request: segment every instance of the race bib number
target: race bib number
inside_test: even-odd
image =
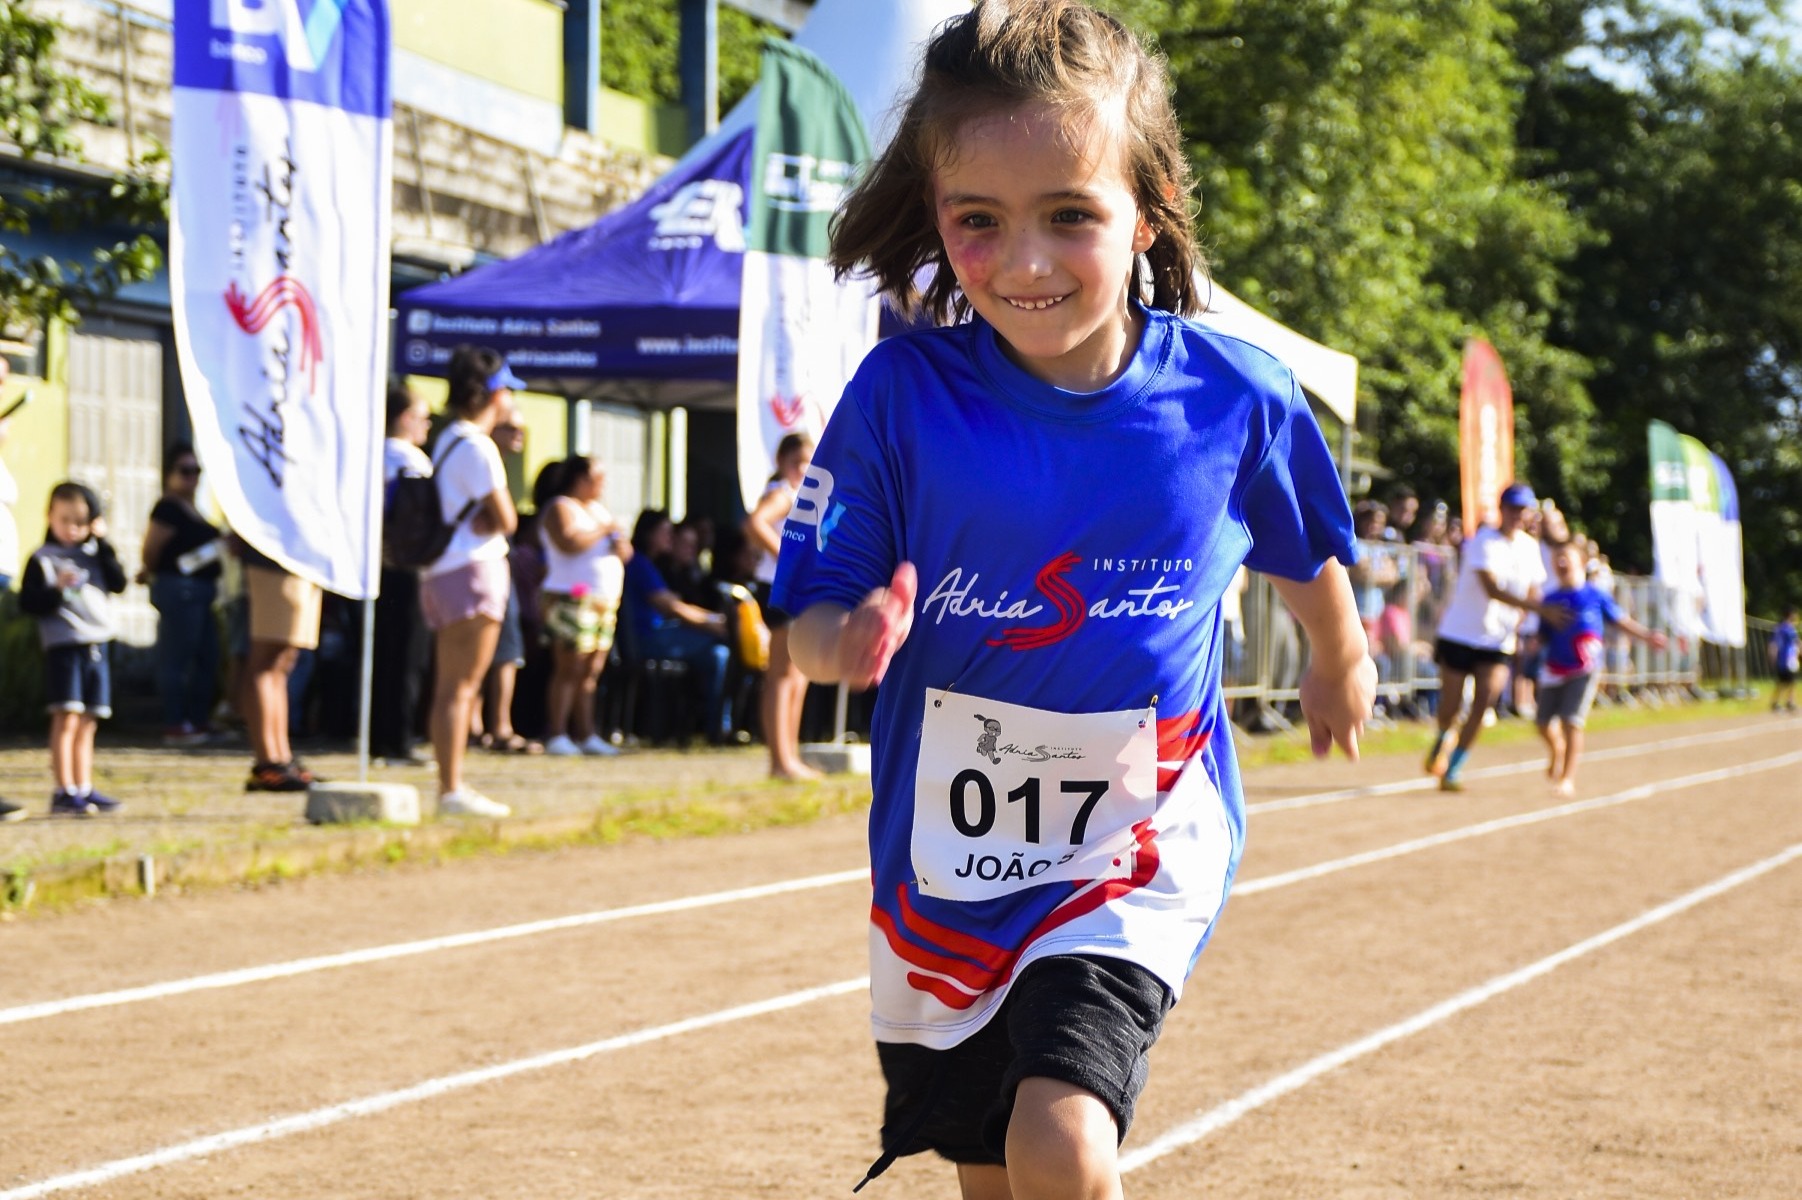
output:
[[[1048,882],[1125,878],[1132,874],[1137,841],[1132,827],[1153,815],[1156,802],[1156,719],[1154,707],[1110,713],[1065,714],[928,689],[918,763],[911,854],[920,893],[954,901],[982,901]]]

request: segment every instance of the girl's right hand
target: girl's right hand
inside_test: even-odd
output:
[[[849,613],[840,634],[839,644],[840,678],[850,689],[860,691],[876,685],[883,677],[893,656],[909,635],[913,619],[913,606],[917,591],[917,572],[911,563],[903,562],[896,569],[889,585],[872,591],[858,607]]]

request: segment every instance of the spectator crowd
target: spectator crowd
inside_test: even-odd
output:
[[[522,384],[495,350],[461,347],[451,362],[445,420],[437,432],[425,402],[398,383],[387,394],[384,481],[390,499],[401,479],[429,480],[445,536],[428,563],[384,563],[374,622],[370,748],[378,764],[437,767],[441,815],[506,816],[507,808],[470,788],[462,770],[468,753],[609,757],[630,741],[766,742],[772,778],[814,778],[798,752],[807,682],[788,655],[786,616],[768,605],[779,534],[813,447],[800,435],[784,440],[761,496],[737,529],[645,509],[628,530],[607,506],[604,466],[582,454],[547,463],[537,474],[524,513],[514,507],[502,456],[520,454],[526,434],[512,395]],[[1501,571],[1490,526],[1467,531],[1443,499],[1425,503],[1406,485],[1353,506],[1361,558],[1348,574],[1380,682],[1374,719],[1437,719],[1442,733],[1428,767],[1454,785],[1474,732],[1452,739],[1461,709],[1471,707],[1464,731],[1509,715],[1536,719],[1562,612],[1547,620],[1542,600],[1553,587],[1589,589],[1607,600],[1591,673],[1599,680],[1625,670],[1630,640],[1667,613],[1636,612],[1600,544],[1572,527],[1556,503],[1515,484],[1503,495],[1503,536],[1524,566]],[[165,745],[183,748],[243,738],[252,753],[246,791],[302,792],[317,780],[292,747],[302,733],[340,741],[356,736],[363,628],[360,604],[321,591],[210,520],[199,499],[204,466],[190,443],[167,447],[162,495],[149,514],[137,576],[158,616],[154,669]],[[72,480],[53,490],[43,548],[21,556],[10,512],[0,509],[0,586],[13,587],[40,625],[51,719],[52,814],[85,817],[116,811],[121,802],[92,788],[94,729],[112,712],[110,599],[127,585],[97,495]],[[1222,662],[1229,687],[1249,677],[1249,639],[1260,620],[1272,623],[1278,675],[1300,674],[1300,647],[1282,650],[1283,613],[1253,605],[1243,567],[1222,599]],[[1779,686],[1773,709],[1793,711],[1798,642],[1792,611],[1767,648]],[[25,816],[23,806],[0,800],[0,820]],[[0,464],[0,506],[17,503]],[[1613,683],[1603,694],[1630,701]]]

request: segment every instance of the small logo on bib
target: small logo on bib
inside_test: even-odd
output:
[[[977,755],[996,765],[1001,764],[1003,756],[1015,757],[1031,762],[1039,763],[1055,760],[1080,760],[1087,757],[1079,748],[1066,746],[1051,746],[1041,743],[1031,746],[1022,746],[1013,741],[1001,742],[1002,726],[999,720],[974,714],[983,727],[976,744]]]

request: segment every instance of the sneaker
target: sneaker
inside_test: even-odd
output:
[[[310,774],[304,777],[292,763],[284,764],[259,763],[254,765],[244,787],[245,792],[299,792],[308,790],[312,781]]]
[[[438,812],[440,816],[465,816],[499,818],[509,816],[511,811],[507,805],[492,800],[468,787],[458,791],[443,793],[439,797]]]
[[[558,734],[546,742],[544,746],[545,755],[561,757],[577,757],[583,754],[584,748],[578,744],[565,734]]]
[[[324,781],[318,777],[296,757],[286,764],[287,770],[308,786]]]
[[[91,789],[85,798],[97,814],[109,814],[116,813],[123,809],[124,804],[120,801]]]
[[[1440,779],[1439,790],[1443,792],[1459,793],[1465,790],[1462,781],[1453,776],[1445,776]]]
[[[53,794],[49,810],[51,816],[86,817],[93,815],[96,810],[89,800],[74,793],[58,789]]]
[[[24,807],[0,799],[0,822],[7,822],[20,821],[26,819],[27,813]]]
[[[1441,738],[1430,748],[1424,764],[1424,770],[1430,776],[1443,777],[1448,767],[1450,757],[1456,746],[1456,740],[1448,734]]]
[[[386,767],[418,768],[433,765],[434,760],[421,754],[415,750],[409,749],[406,753],[398,755],[385,755],[380,757],[379,762]]]
[[[179,726],[166,728],[162,736],[162,745],[169,748],[189,748],[205,744],[210,739],[210,732],[204,729],[197,729],[188,723]]]
[[[591,735],[580,744],[580,753],[591,756],[612,757],[620,755],[619,749],[606,740],[597,735]]]

